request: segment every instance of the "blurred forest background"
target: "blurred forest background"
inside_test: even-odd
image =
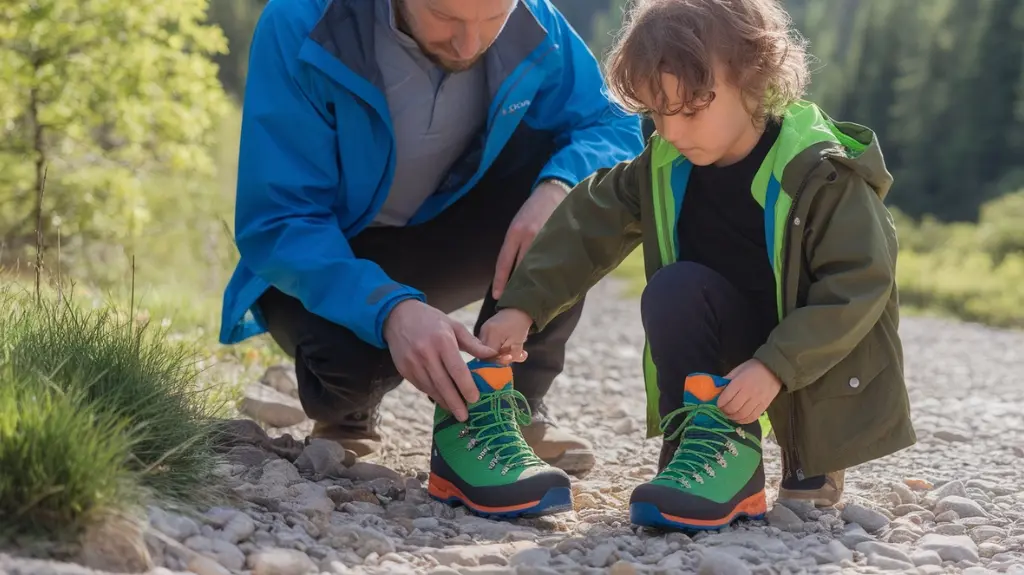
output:
[[[212,339],[218,326],[220,295],[237,256],[231,237],[241,95],[245,85],[248,45],[265,0],[177,0],[170,2],[123,0],[29,0],[0,4],[0,263],[16,274],[32,273],[37,220],[42,223],[47,277],[74,278],[77,293],[98,299],[125,297],[134,286],[143,313]],[[888,202],[897,219],[902,247],[899,278],[906,307],[1002,326],[1024,326],[1024,0],[785,0],[815,59],[810,96],[834,117],[867,124],[876,130],[897,181]],[[621,24],[625,0],[553,0],[599,58]],[[36,192],[45,177],[45,193],[40,211]]]

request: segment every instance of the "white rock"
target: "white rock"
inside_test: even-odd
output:
[[[928,533],[915,544],[919,549],[935,551],[944,561],[967,561],[977,563],[979,560],[978,547],[970,537],[963,535],[950,536],[933,533]]]
[[[213,558],[219,563],[225,567],[233,571],[240,570],[243,566],[245,562],[245,557],[238,547],[226,541],[208,538],[203,536],[196,535],[189,538],[184,541],[184,545],[188,548],[196,552]]]
[[[266,462],[263,466],[262,473],[259,482],[260,485],[271,487],[286,487],[303,481],[296,468],[288,461],[281,459],[275,459]]]
[[[914,565],[911,563],[901,561],[888,557],[876,554],[867,555],[867,564],[870,566],[879,568],[885,570],[902,570],[913,569]]]
[[[232,575],[230,571],[215,560],[209,557],[199,554],[195,554],[188,562],[187,567],[189,571],[193,572],[197,575]]]
[[[203,520],[208,524],[219,529],[223,528],[233,517],[241,512],[235,509],[224,507],[215,507],[208,510],[204,513]]]
[[[949,442],[968,442],[972,439],[969,434],[960,432],[953,430],[938,430],[932,436],[938,439]]]
[[[615,553],[617,549],[613,543],[602,543],[590,552],[588,559],[588,564],[593,567],[603,568],[609,564],[612,558],[613,553]]]
[[[297,398],[298,396],[298,387],[296,373],[293,365],[281,365],[269,366],[260,382],[283,394]]]
[[[918,566],[929,565],[942,565],[942,559],[937,552],[929,550],[917,550],[911,554],[910,558],[912,559],[914,565]]]
[[[315,473],[326,476],[339,476],[343,473],[346,456],[346,450],[337,442],[315,437],[303,450],[295,462],[295,466],[300,470]]]
[[[702,554],[702,559],[699,568],[698,575],[750,575],[752,570],[742,561],[734,556],[711,549],[706,549]]]
[[[551,553],[549,549],[541,547],[523,549],[515,553],[508,559],[509,566],[530,565],[542,565],[548,563],[551,558]]]
[[[809,552],[817,561],[820,564],[836,564],[845,561],[853,561],[853,552],[836,539],[823,546],[812,548]]]
[[[889,525],[890,520],[879,512],[853,503],[846,505],[842,513],[842,519],[849,523],[856,523],[862,527],[869,533],[874,533],[879,531]]]
[[[447,547],[442,549],[433,549],[424,551],[435,558],[441,565],[450,566],[456,565],[471,566],[482,564],[498,564],[503,565],[507,564],[507,556],[524,549],[535,547],[536,543],[528,542],[514,542],[516,543],[502,544],[467,545]]]
[[[335,504],[327,494],[326,487],[312,483],[300,483],[289,487],[289,494],[293,500],[282,503],[282,507],[288,508],[304,515],[314,520],[325,520],[335,508]]]
[[[404,477],[388,467],[368,462],[358,461],[351,466],[341,471],[341,476],[354,481],[370,481],[380,478],[388,478],[400,483],[404,481]]]
[[[222,531],[216,534],[217,537],[233,544],[236,544],[245,540],[252,536],[256,528],[255,524],[251,517],[244,513],[238,512],[232,516],[224,526]]]
[[[877,541],[866,541],[855,546],[857,551],[866,555],[869,559],[873,556],[885,557],[912,566],[914,564],[912,558],[899,548],[893,545]]]
[[[253,575],[304,575],[318,572],[318,568],[308,556],[296,550],[275,548],[260,551],[249,557]]]
[[[953,511],[957,513],[960,518],[973,517],[985,517],[989,514],[975,501],[966,497],[955,495],[951,495],[943,498],[935,505],[934,511],[937,515],[949,511]]]
[[[306,420],[306,416],[299,401],[268,386],[257,384],[253,384],[246,387],[239,408],[241,412],[256,420],[274,427],[288,427],[299,424]]]
[[[963,497],[967,497],[967,493],[966,488],[963,482],[959,480],[953,480],[939,487],[927,495],[928,499],[934,502],[953,495]]]
[[[891,487],[892,491],[898,495],[903,504],[917,504],[917,496],[909,486],[902,482],[892,482]]]
[[[971,536],[974,541],[978,543],[984,542],[994,537],[1005,538],[1007,534],[1005,530],[998,527],[987,525],[979,526],[971,530]]]
[[[802,530],[804,522],[800,517],[785,505],[775,504],[767,515],[767,519],[770,524],[784,530],[790,530],[797,531]]]
[[[624,418],[617,421],[613,426],[613,431],[618,434],[623,435],[630,434],[635,428],[634,421],[630,418]]]
[[[439,523],[437,519],[433,517],[420,517],[412,520],[413,527],[425,531],[435,529],[439,527]]]
[[[149,513],[151,525],[160,532],[178,541],[183,541],[188,538],[199,533],[199,527],[197,523],[191,519],[172,512],[168,512],[154,507],[149,507]]]

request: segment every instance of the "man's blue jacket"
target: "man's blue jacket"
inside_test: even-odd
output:
[[[309,311],[352,330],[360,339],[384,349],[383,322],[392,308],[406,298],[426,299],[419,290],[393,282],[375,262],[355,258],[348,242],[371,222],[387,196],[395,167],[395,140],[373,48],[375,0],[270,0],[259,19],[251,47],[242,122],[234,230],[241,258],[224,293],[220,342],[230,345],[266,331],[256,300],[271,285],[302,302]],[[573,186],[598,169],[632,158],[642,151],[639,118],[626,114],[607,98],[599,66],[590,51],[549,0],[520,0],[499,38],[485,56],[491,101],[484,135],[455,165],[443,183],[408,223],[428,221],[469,191],[504,149],[529,149],[542,138],[558,148],[537,179],[557,178]]]

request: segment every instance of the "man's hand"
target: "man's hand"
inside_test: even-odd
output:
[[[481,339],[486,346],[497,350],[500,355],[499,361],[503,363],[520,362],[525,361],[527,353],[522,349],[533,321],[526,313],[516,309],[503,309],[484,323],[480,331]]]
[[[460,349],[480,359],[492,358],[497,355],[497,351],[486,346],[464,326],[440,311],[420,301],[411,299],[403,301],[394,307],[384,324],[384,338],[388,345],[396,367],[401,375],[461,421],[465,421],[468,417],[466,402],[472,403],[479,400],[479,392],[465,362],[459,353]]]
[[[492,292],[494,299],[500,298],[514,266],[520,262],[536,236],[555,209],[567,194],[564,188],[552,182],[543,182],[535,188],[531,195],[521,207],[512,221],[507,232],[497,260]]]
[[[763,414],[782,388],[782,382],[758,360],[750,359],[733,370],[725,377],[731,380],[719,397],[718,406],[726,416],[740,424],[752,423]]]

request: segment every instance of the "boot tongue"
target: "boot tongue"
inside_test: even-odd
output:
[[[685,380],[683,400],[684,405],[716,405],[721,392],[729,383],[728,379],[718,376],[707,374],[700,373],[691,375]],[[728,427],[706,415],[702,413],[693,418],[693,423],[702,427],[725,428]]]
[[[708,429],[732,431],[732,428],[702,412],[698,412],[692,419],[680,439],[687,444],[686,454],[676,454],[684,460],[698,462],[703,459],[699,454],[714,456],[719,450],[701,441],[709,441],[716,445],[722,439],[720,435]],[[684,383],[683,406],[708,405],[717,410],[716,403],[722,391],[730,381],[725,378],[709,374],[698,373],[689,375]]]
[[[500,390],[512,387],[513,383],[513,373],[510,366],[479,360],[473,360],[468,363],[468,367],[481,394],[481,399],[485,395]]]
[[[479,360],[472,360],[467,364],[480,393],[480,402],[469,410],[470,418],[469,422],[476,428],[489,427],[483,434],[484,438],[491,437],[504,432],[515,432],[517,428],[513,421],[508,421],[506,417],[502,417],[501,426],[493,425],[499,423],[497,416],[503,414],[496,410],[489,399],[490,395],[497,391],[510,390],[513,386],[513,374],[510,366]],[[511,402],[515,400],[510,396],[506,396],[500,399],[500,409],[511,416]],[[491,452],[501,445],[514,441],[512,437],[502,436],[490,442]]]

